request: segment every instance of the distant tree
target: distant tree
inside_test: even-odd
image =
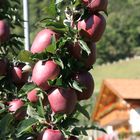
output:
[[[130,57],[134,56],[136,52],[135,50],[140,47],[140,27],[139,22],[140,16],[138,13],[140,6],[140,2],[137,0],[135,2],[131,0],[124,1],[118,0],[117,2],[113,0],[111,1],[110,1],[108,9],[109,9],[108,12],[109,15],[107,19],[107,27],[103,37],[101,41],[97,44],[98,58],[99,58],[97,62],[100,63],[116,61],[120,59],[122,59],[126,57]]]

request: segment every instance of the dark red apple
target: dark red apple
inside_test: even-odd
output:
[[[56,33],[53,31],[49,29],[44,29],[40,31],[36,36],[31,47],[31,52],[34,53],[40,53],[44,51],[45,49],[46,48],[51,44],[53,35],[55,37],[56,37]]]
[[[49,92],[48,96],[48,100],[50,104],[52,110],[55,114],[56,113],[70,114],[74,111],[76,103],[77,103],[77,97],[74,90],[69,88],[66,89],[62,88],[57,88],[53,89],[53,90]]]
[[[8,62],[7,59],[0,59],[0,76],[5,76],[7,73],[8,66]]]
[[[74,79],[80,84],[83,86],[84,86],[83,92],[77,91],[76,92],[78,100],[84,100],[88,99],[92,96],[94,89],[94,81],[92,75],[88,72],[80,72],[78,73],[77,73]]]
[[[78,42],[74,43],[67,44],[67,46],[68,50],[73,57],[77,59],[80,59],[81,57],[81,48]]]
[[[22,69],[24,65],[22,64],[17,65],[19,66],[15,66],[13,67],[11,73],[12,71],[12,79],[15,84],[23,84],[27,82],[28,80],[29,72],[25,72],[23,73]]]
[[[9,39],[10,31],[8,23],[4,20],[0,20],[0,43],[2,43],[8,40]]]
[[[88,7],[90,11],[94,12],[97,11],[105,11],[106,12],[107,11],[108,1],[109,0],[83,0],[84,4]]]
[[[89,17],[89,18],[78,22],[78,29],[80,33],[80,35],[85,39],[83,40],[90,41],[88,40],[95,42],[99,41],[101,38],[105,30],[106,25],[106,21],[104,17],[104,16],[99,13],[98,13],[96,14],[95,14]]]
[[[40,134],[37,139],[38,140],[65,140],[64,136],[60,130],[47,129],[42,132],[44,133],[40,133]]]
[[[44,90],[46,90],[50,88],[50,87],[47,82],[47,80],[53,80],[58,76],[60,72],[60,68],[59,67],[54,61],[50,60],[44,62],[40,60],[41,61],[38,61],[35,65],[33,69],[32,76],[32,81],[37,85]]]
[[[35,103],[38,101],[38,96],[37,95],[38,91],[35,89],[31,90],[29,93],[28,91],[27,98],[30,102]]]
[[[96,61],[96,47],[95,43],[90,43],[89,46],[91,52],[88,56],[88,57],[83,60],[85,64],[85,65],[87,68],[91,68],[92,66]]]
[[[96,47],[95,43],[92,42],[91,44],[91,42],[87,44],[91,52],[89,55],[87,53],[87,57],[83,58],[81,52],[82,50],[79,44],[78,43],[74,44],[70,44],[68,45],[68,49],[71,55],[75,58],[84,63],[87,68],[91,68],[94,63],[95,63],[96,59]]]

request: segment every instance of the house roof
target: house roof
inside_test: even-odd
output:
[[[97,120],[101,118],[103,115],[101,114],[105,114],[105,110],[109,110],[109,107],[107,106],[119,105],[116,103],[120,103],[120,100],[133,101],[137,101],[140,105],[140,79],[107,79],[103,80],[101,88],[96,102],[92,116],[93,121],[94,120]],[[122,107],[125,107],[122,105],[124,105],[122,101],[121,101]]]
[[[120,97],[124,99],[140,99],[140,79],[107,79],[103,81],[103,85],[104,84],[113,91],[113,93]]]

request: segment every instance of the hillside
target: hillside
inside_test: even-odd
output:
[[[95,82],[95,92],[98,92],[99,90],[103,79],[108,78],[133,78],[131,79],[136,78],[140,78],[140,59],[131,59],[123,61],[122,61],[111,64],[106,65],[98,66],[95,65],[93,70],[91,72],[94,78]]]

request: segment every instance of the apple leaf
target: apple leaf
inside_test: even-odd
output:
[[[54,35],[51,39],[51,44],[44,50],[47,52],[54,54],[56,53],[56,39]]]
[[[82,106],[78,103],[77,103],[76,107],[77,111],[78,111],[84,115],[87,119],[90,119],[90,116],[87,110]]]
[[[0,76],[0,80],[1,80],[6,77],[4,76]]]
[[[6,136],[6,135],[10,130],[9,131],[10,127],[10,123],[11,124],[13,120],[13,116],[12,115],[8,113],[8,114],[5,115],[0,121],[0,136]]]
[[[67,117],[61,124],[62,127],[68,129],[70,125],[71,126],[76,126],[74,125],[80,121],[76,118]]]
[[[87,42],[85,42],[82,40],[78,40],[79,44],[80,42],[80,47],[85,51],[87,51],[85,52],[89,55],[91,52],[89,48],[86,43]]]
[[[56,17],[57,15],[56,7],[55,2],[55,0],[49,0],[48,3],[49,1],[48,6],[47,6],[43,9],[47,12],[47,16],[50,17]]]
[[[26,83],[20,90],[18,93],[18,97],[21,97],[27,94],[27,93],[37,87],[36,86],[36,85],[32,83]]]
[[[31,117],[39,121],[40,122],[44,122],[45,120],[45,119],[39,116],[38,113],[35,108],[34,108],[30,105],[28,105],[27,108],[27,114]]]
[[[86,135],[87,137],[87,130],[97,130],[102,132],[107,133],[104,129],[97,126],[93,124],[94,125],[86,126],[77,126],[72,129],[72,134],[77,135]]]
[[[69,83],[71,87],[81,92],[82,92],[82,89],[80,85],[77,81],[74,80],[71,85],[71,83]]]
[[[18,55],[17,57],[20,61],[32,63],[31,57],[32,53],[26,50],[21,50]]]
[[[18,133],[17,132],[17,137],[19,137],[31,129],[32,125],[36,124],[36,123],[39,121],[33,118],[29,118],[29,119],[24,120],[19,123],[17,131]]]
[[[56,0],[55,4],[61,3],[61,2],[65,0]]]

